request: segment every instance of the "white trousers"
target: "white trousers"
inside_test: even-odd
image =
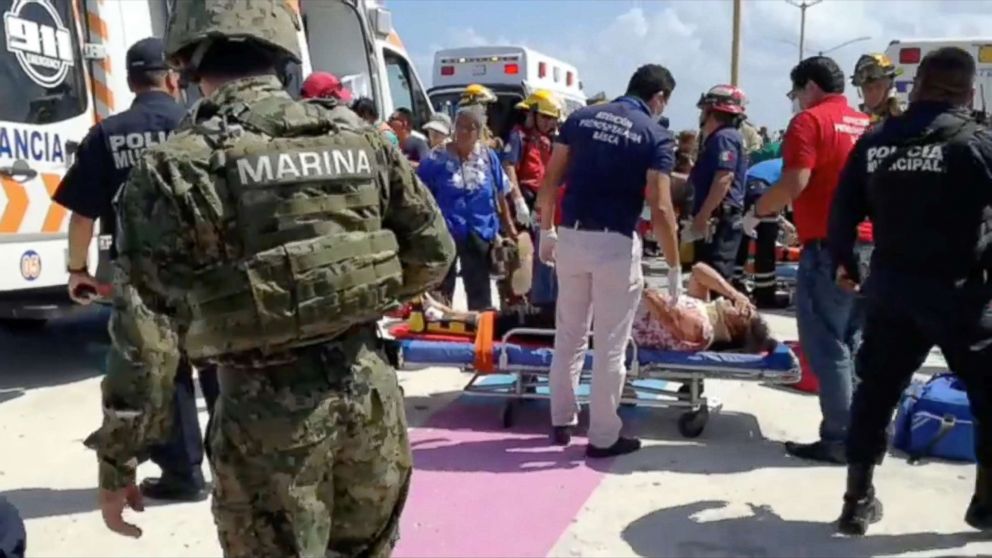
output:
[[[556,268],[559,288],[557,301],[555,347],[550,371],[551,411],[553,426],[576,425],[578,409],[576,393],[588,343],[588,333],[592,322],[594,348],[590,406],[589,444],[603,448],[611,446],[618,440],[622,424],[617,412],[626,373],[624,362],[626,347],[642,292],[641,241],[635,234],[633,238],[610,232],[597,232],[560,228],[556,251]]]

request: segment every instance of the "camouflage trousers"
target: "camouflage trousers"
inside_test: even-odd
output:
[[[387,363],[373,333],[359,333],[304,351],[296,363],[251,369],[226,366],[220,367],[221,393],[210,435],[209,455],[213,471],[213,511],[222,548],[226,557],[389,556],[397,539],[399,518],[406,499],[412,466],[402,393],[394,370]]]

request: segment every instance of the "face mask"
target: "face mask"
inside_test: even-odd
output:
[[[792,110],[793,114],[797,114],[803,110],[800,102],[798,98],[796,98],[792,100]]]

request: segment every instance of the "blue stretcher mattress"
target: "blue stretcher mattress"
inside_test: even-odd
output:
[[[641,367],[664,366],[699,369],[714,368],[746,371],[780,371],[785,372],[796,369],[797,365],[794,355],[785,344],[780,343],[774,351],[766,355],[719,352],[682,352],[638,348],[638,361]],[[398,341],[402,362],[419,365],[472,365],[475,360],[474,344],[470,343],[404,339]],[[524,347],[514,344],[494,343],[497,360],[505,347],[510,365],[550,368],[553,352],[551,348]],[[591,369],[592,361],[592,351],[587,351],[584,368]]]
[[[779,263],[776,268],[776,276],[778,280],[790,282],[796,281],[798,269],[798,263],[785,263],[783,264]]]

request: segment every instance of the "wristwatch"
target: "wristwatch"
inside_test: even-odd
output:
[[[71,274],[76,273],[87,273],[89,272],[87,263],[78,268],[74,268],[67,264],[66,271]]]

